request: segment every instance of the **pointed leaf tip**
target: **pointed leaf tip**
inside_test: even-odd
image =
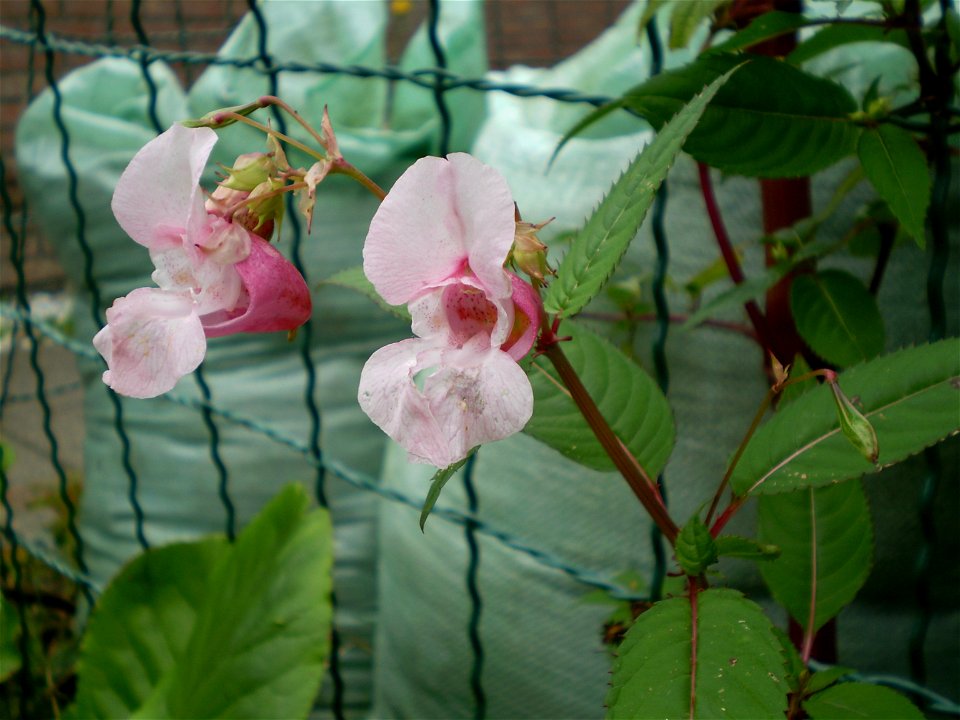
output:
[[[419,523],[421,532],[425,532],[425,523],[436,503],[444,486],[453,475],[464,466],[471,457],[478,450],[477,446],[470,451],[466,457],[454,464],[442,469],[438,469],[431,480],[431,484],[424,502],[419,519]]]

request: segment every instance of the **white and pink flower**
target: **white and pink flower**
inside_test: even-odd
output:
[[[198,182],[217,138],[214,130],[175,125],[140,149],[123,173],[113,195],[112,208],[119,223],[132,239],[148,248],[155,270],[152,276],[157,288],[140,288],[116,300],[107,311],[107,324],[92,340],[110,368],[103,375],[104,382],[120,394],[141,398],[157,396],[173,388],[180,377],[193,371],[204,358],[207,338],[237,333],[294,330],[311,316],[311,296],[303,279],[290,262],[261,237],[223,215],[220,204],[206,201]]]
[[[533,396],[529,380],[518,363],[534,345],[539,325],[540,297],[531,286],[503,268],[514,241],[516,225],[514,203],[504,177],[467,154],[452,154],[445,159],[430,157],[419,160],[399,178],[373,218],[364,247],[364,272],[381,296],[392,305],[407,304],[415,337],[381,348],[369,358],[361,374],[358,398],[362,409],[380,428],[407,450],[411,461],[446,467],[464,458],[474,446],[508,437],[524,428],[533,411]]]

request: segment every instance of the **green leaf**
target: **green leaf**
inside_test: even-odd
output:
[[[791,262],[783,262],[765,269],[763,273],[746,279],[741,283],[733,285],[699,307],[681,326],[681,330],[689,330],[711,317],[728,308],[741,306],[749,301],[758,298],[787,274],[793,265]]]
[[[770,622],[759,607],[735,591],[718,589],[699,593],[697,598],[696,665],[692,664],[694,635],[690,598],[680,597],[662,601],[640,616],[627,633],[613,668],[612,687],[607,698],[610,718],[691,717],[691,694],[693,698],[693,718],[782,718],[787,707],[787,693],[781,649]]]
[[[544,302],[546,311],[568,317],[578,312],[595,296],[616,268],[630,243],[636,235],[651,205],[662,182],[688,136],[697,124],[707,105],[737,67],[734,63],[726,72],[718,75],[699,95],[689,94],[692,99],[686,107],[675,105],[676,117],[666,123],[652,142],[646,146],[614,185],[573,241],[558,270],[558,274],[550,286]]]
[[[791,692],[798,692],[801,688],[801,680],[807,677],[809,673],[798,651],[785,631],[778,627],[774,627],[774,634],[780,645],[781,651],[785,659],[785,679]]]
[[[802,707],[812,720],[855,720],[861,718],[865,720],[922,720],[924,716],[919,709],[903,696],[890,688],[864,683],[841,683],[814,695],[803,702]]]
[[[853,24],[835,24],[824,28],[806,40],[802,42],[786,57],[786,61],[794,65],[800,65],[822,54],[842,45],[863,42],[888,42],[908,47],[908,42],[906,34],[903,30],[889,30],[883,27]]]
[[[674,549],[678,563],[686,574],[692,576],[700,576],[708,567],[716,562],[718,557],[718,548],[708,529],[698,515],[693,515],[678,535]]]
[[[874,298],[860,280],[846,272],[838,270],[826,270],[813,275],[798,275],[792,283],[790,305],[798,333],[820,357],[837,366],[846,367],[871,359],[883,351],[885,339],[883,320]]]
[[[322,281],[321,285],[328,284],[347,288],[359,292],[377,304],[383,309],[402,319],[410,321],[411,317],[406,307],[390,305],[377,292],[372,284],[366,277],[361,266],[355,266],[341,271]]]
[[[582,326],[567,321],[561,329],[573,337],[561,347],[612,429],[652,478],[664,468],[675,439],[675,428],[669,404],[654,380],[612,344]],[[529,375],[534,394],[534,414],[523,431],[582,465],[601,471],[613,470],[614,466],[559,379],[555,370],[545,358],[537,358],[531,367]]]
[[[876,128],[868,128],[862,132],[858,147],[858,153],[865,175],[900,223],[922,249],[925,245],[925,219],[931,196],[931,178],[927,166],[926,157],[910,133],[894,125],[884,124]]]
[[[781,548],[781,557],[758,567],[773,596],[803,628],[808,628],[812,616],[814,630],[818,629],[852,600],[870,574],[873,552],[873,530],[866,499],[859,480],[851,480],[840,484],[760,497],[758,535],[762,542],[775,544]]]
[[[731,2],[733,0],[685,0],[674,5],[671,13],[670,24],[670,31],[668,44],[671,49],[680,49],[686,47],[702,22],[709,17],[720,7]]]
[[[799,13],[778,11],[771,11],[763,14],[753,20],[747,27],[706,51],[704,54],[716,54],[737,51],[784,34],[792,32],[805,26],[810,21]]]
[[[808,74],[784,62],[760,56],[751,56],[749,61],[721,88],[684,146],[684,150],[700,161],[729,173],[767,177],[782,177],[807,175],[827,167],[853,152],[859,130],[847,116],[857,109],[855,100],[843,87],[831,81]],[[744,62],[744,55],[707,55],[682,68],[660,74],[631,90],[623,97],[626,106],[659,127],[692,97],[703,85]]]
[[[437,470],[431,480],[431,484],[424,502],[421,512],[419,522],[421,531],[424,532],[425,523],[435,504],[443,488],[449,479],[461,468],[466,464],[469,459],[477,450],[479,446],[472,449],[465,458],[445,468]]]
[[[878,463],[881,468],[899,462],[960,430],[957,409],[960,398],[960,340],[952,338],[935,343],[902,350],[859,365],[838,375],[840,385],[849,397],[858,398],[860,409],[876,430],[880,449]],[[876,469],[852,446],[840,430],[833,396],[829,387],[819,386],[793,401],[759,429],[745,451],[731,477],[731,485],[736,495],[785,492],[811,486],[820,486],[859,476]]]
[[[824,670],[814,673],[805,684],[804,692],[807,696],[821,691],[834,684],[842,678],[854,672],[853,669],[841,666],[833,666]]]
[[[210,575],[216,565],[230,551],[225,539],[215,538],[197,542],[176,544],[148,550],[126,565],[101,596],[88,625],[78,665],[77,713],[79,717],[98,718],[131,717],[144,704],[163,678],[183,659],[198,612],[207,595]]]
[[[781,550],[776,545],[764,544],[752,539],[739,536],[727,535],[716,538],[716,548],[719,556],[732,557],[755,560],[772,560],[780,556]]]
[[[322,679],[329,648],[332,547],[332,530],[328,514],[319,508],[307,515],[308,499],[304,488],[293,484],[280,493],[240,534],[230,554],[212,571],[207,599],[198,615],[185,655],[174,670],[165,689],[165,705],[175,717],[307,717]],[[151,717],[148,706],[141,710],[140,717]]]
[[[329,596],[333,537],[326,511],[305,512],[309,501],[303,488],[293,485],[280,493],[242,532],[233,546],[218,538],[152,549],[135,558],[104,591],[91,619],[79,664],[77,716],[88,718],[127,717],[306,717],[324,672],[331,615]]]
[[[0,682],[5,681],[21,668],[22,662],[19,640],[21,630],[18,609],[0,593]]]

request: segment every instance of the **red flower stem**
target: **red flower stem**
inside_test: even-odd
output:
[[[709,527],[723,493],[727,487],[733,472],[753,436],[770,406],[776,393],[774,389],[770,388],[761,402],[753,419],[726,471],[715,493],[704,524]],[[711,532],[715,537],[719,530]]]
[[[554,366],[577,406],[603,448],[664,536],[673,545],[679,530],[670,517],[650,477],[638,462],[626,449],[604,418],[562,350],[552,329],[546,324],[538,347]]]
[[[333,160],[330,170],[331,174],[343,174],[355,180],[375,196],[382,202],[385,198],[387,194],[381,187],[353,165],[341,157]]]
[[[708,216],[722,257],[733,282],[738,285],[742,284],[746,279],[724,224],[720,210],[714,194],[708,166],[698,162],[698,168],[701,190]],[[749,300],[744,305],[745,309],[758,338],[765,351],[775,356],[783,363],[788,362],[790,358],[782,358],[774,351],[770,338],[770,333],[764,315],[755,301]]]
[[[258,102],[260,106],[264,108],[273,105],[285,111],[295,120],[326,150],[326,140],[308,123],[307,123],[297,111],[284,101],[275,96],[268,95],[260,97]]]
[[[705,520],[705,524],[709,526],[723,492],[726,488],[735,468],[775,397],[787,387],[806,381],[815,377],[822,377],[834,387],[837,382],[837,375],[835,371],[828,369],[818,369],[803,374],[770,388],[761,403],[747,432],[741,442],[716,492]],[[721,514],[716,523],[711,529],[712,536],[716,537],[722,529],[743,504],[748,496],[733,497],[730,504]]]
[[[272,135],[287,144],[297,148],[317,159],[322,160],[326,159],[323,155],[312,149],[308,146],[285,134],[279,132],[265,125],[238,113],[230,111],[225,111],[216,115],[214,119],[217,122],[221,122],[226,119],[231,119],[248,125],[255,128],[268,135]]]

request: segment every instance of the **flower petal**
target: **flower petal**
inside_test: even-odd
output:
[[[398,179],[373,218],[364,247],[364,272],[384,299],[393,304],[404,304],[464,269],[467,264],[493,298],[509,295],[510,284],[501,268],[515,237],[514,205],[508,185],[498,172],[468,155],[459,153],[445,159],[430,157],[420,159]]]
[[[440,369],[426,380],[423,393],[429,398],[433,416],[447,439],[450,464],[465,457],[472,447],[508,437],[522,430],[532,415],[533,405],[532,389],[525,372],[507,353],[492,347],[484,347],[486,340],[481,334],[462,348],[444,350],[442,355]]]
[[[513,290],[511,300],[514,309],[512,330],[501,348],[517,361],[523,358],[533,346],[539,331],[542,301],[536,290],[529,284],[513,273],[508,273],[512,282]]]
[[[293,265],[280,252],[260,237],[251,234],[250,253],[246,259],[225,269],[234,269],[242,281],[246,296],[241,298],[236,307],[229,311],[203,315],[203,324],[207,337],[217,337],[240,332],[267,332],[295,329],[307,321],[312,313],[312,303],[309,290],[303,278]]]
[[[192,129],[176,124],[141,148],[134,157],[121,176],[113,196],[112,209],[120,225],[133,240],[149,248],[161,249],[181,244],[183,235],[199,233],[206,220],[203,197],[199,187],[199,180],[217,138],[216,133],[208,128]]]
[[[521,430],[532,415],[533,403],[532,390],[525,373],[506,353],[488,346],[483,335],[479,335],[462,348],[442,349],[430,341],[418,339],[405,340],[378,350],[367,362],[361,374],[358,398],[361,407],[381,429],[408,451],[410,460],[446,467],[462,459],[477,445],[505,438]],[[434,373],[425,379],[422,392],[415,385],[416,374],[434,368]]]
[[[140,398],[154,397],[172,389],[180,377],[193,371],[203,359],[207,347],[202,326],[194,304],[188,295],[151,288],[140,288],[116,300],[106,312],[108,323],[92,340],[96,348],[106,360],[109,369],[103,374],[103,381],[120,394]]]
[[[441,349],[431,342],[419,339],[409,339],[380,348],[365,363],[359,382],[358,399],[361,409],[389,436],[407,450],[412,461],[432,463],[442,468],[457,461],[458,457],[447,462],[449,455],[446,439],[434,417],[427,399],[415,386],[416,373],[439,362]]]

